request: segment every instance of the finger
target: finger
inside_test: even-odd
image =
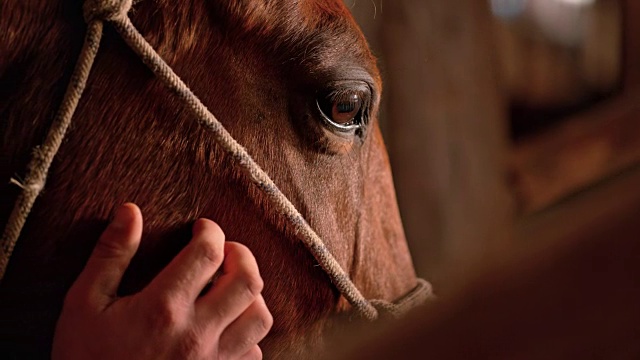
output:
[[[247,353],[261,341],[268,333],[273,323],[273,318],[268,309],[262,296],[259,296],[253,304],[232,323],[226,328],[220,338],[219,347],[221,353],[230,358],[237,358]]]
[[[233,242],[227,242],[224,247],[225,259],[223,266],[223,275],[218,279],[213,287],[203,296],[196,301],[196,310],[200,318],[220,329],[224,329],[239,316],[256,300],[263,288],[263,281],[260,276],[256,260],[248,248],[241,244]]]
[[[123,275],[139,246],[143,228],[141,211],[135,204],[127,203],[117,209],[113,220],[100,237],[85,267],[68,293],[70,297],[78,296],[83,300],[108,302],[116,297],[117,290]]]
[[[262,351],[258,345],[254,345],[249,351],[240,357],[239,356],[239,360],[261,360],[263,357]]]
[[[224,234],[219,226],[211,220],[198,219],[193,226],[193,236],[191,241],[149,285],[142,293],[155,299],[166,300],[171,302],[176,301],[183,303],[193,303],[203,289],[221,265],[224,257]]]

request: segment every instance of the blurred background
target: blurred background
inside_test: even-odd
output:
[[[360,24],[379,62],[384,78],[383,106],[381,122],[392,164],[403,222],[419,275],[433,281],[437,289],[446,292],[451,274],[466,276],[473,264],[495,258],[495,254],[543,238],[550,227],[536,227],[530,224],[564,203],[619,176],[640,163],[640,20],[640,0],[344,0]],[[573,212],[557,215],[554,222],[579,225],[593,215],[593,211]],[[617,188],[605,197],[626,196],[624,188]],[[602,202],[590,201],[590,209],[597,209]]]

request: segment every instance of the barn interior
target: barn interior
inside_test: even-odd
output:
[[[390,156],[402,217],[418,274],[432,281],[440,297],[439,304],[383,336],[397,340],[394,345],[369,347],[350,354],[356,358],[416,352],[442,358],[604,358],[637,359],[640,355],[640,224],[640,90],[640,3],[636,0],[482,0],[441,1],[435,0],[344,0],[363,29],[383,71],[384,89],[381,122]]]

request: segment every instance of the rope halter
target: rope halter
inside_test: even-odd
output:
[[[131,22],[127,14],[130,10],[134,0],[85,0],[83,12],[88,25],[85,41],[60,108],[44,143],[35,153],[28,166],[25,184],[11,214],[0,243],[0,281],[4,275],[10,257],[22,229],[37,197],[44,186],[50,166],[65,136],[73,115],[86,85],[90,70],[97,54],[103,30],[103,21],[110,22],[128,45],[150,69],[183,103],[200,125],[209,130],[216,141],[245,173],[250,180],[288,221],[296,234],[330,278],[333,284],[361,317],[370,320],[376,320],[381,311],[393,317],[399,316],[432,296],[431,287],[428,282],[418,278],[418,285],[411,292],[395,303],[382,300],[367,301],[327,248],[324,243],[286,196],[279,189],[267,174],[232,136],[189,88],[143,37]]]

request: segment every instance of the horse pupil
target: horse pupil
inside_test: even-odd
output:
[[[353,111],[354,111],[355,107],[356,104],[354,102],[350,101],[348,102],[342,102],[338,104],[337,105],[338,111],[341,113],[349,113]]]

